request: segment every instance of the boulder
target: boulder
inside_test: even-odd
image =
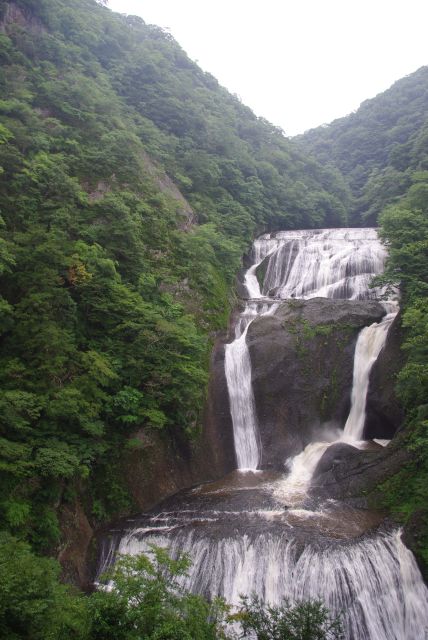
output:
[[[318,467],[312,479],[310,494],[318,501],[326,499],[344,500],[359,507],[378,506],[380,496],[378,486],[396,474],[409,460],[409,453],[398,437],[386,447],[359,449],[352,447],[347,451],[340,452],[330,466],[327,459],[323,465]]]
[[[344,462],[348,459],[354,456],[358,449],[351,445],[339,442],[331,445],[322,456],[317,465],[313,474],[312,479],[313,482],[320,476],[331,470],[336,466]]]
[[[360,329],[380,320],[385,314],[384,308],[376,301],[331,300],[324,298],[316,298],[309,300],[289,300],[281,303],[274,315],[257,317],[248,329],[247,340],[252,366],[252,380],[263,450],[262,467],[282,469],[286,459],[298,453],[311,441],[322,440],[321,433],[329,422],[342,427],[349,412],[353,372],[353,361],[356,341]]]

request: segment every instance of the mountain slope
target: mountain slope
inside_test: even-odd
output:
[[[340,170],[350,186],[354,199],[351,221],[355,224],[376,224],[377,216],[385,205],[404,194],[411,183],[411,175],[415,170],[428,170],[428,67],[422,67],[414,73],[396,82],[390,89],[370,100],[365,101],[355,113],[337,120],[326,126],[313,129],[294,139],[302,150],[312,154],[316,159]]]

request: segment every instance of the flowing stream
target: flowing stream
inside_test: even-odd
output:
[[[244,277],[248,298],[235,326],[234,339],[225,348],[225,370],[233,425],[237,470],[222,480],[186,491],[163,502],[159,508],[126,523],[103,541],[99,573],[113,561],[116,552],[136,554],[148,551],[150,544],[168,546],[175,557],[181,550],[189,553],[193,564],[182,585],[208,597],[223,596],[231,603],[238,604],[240,595],[255,592],[270,603],[279,603],[285,596],[292,600],[320,598],[333,613],[343,612],[347,640],[421,640],[428,626],[428,592],[412,554],[401,541],[401,532],[382,523],[383,515],[333,500],[315,503],[308,493],[312,475],[322,455],[333,443],[344,442],[363,449],[367,444],[363,439],[370,372],[386,341],[389,328],[397,312],[396,303],[387,302],[384,319],[360,331],[355,350],[351,406],[348,418],[342,428],[331,432],[331,437],[313,441],[288,463],[288,473],[258,470],[261,458],[260,428],[252,385],[251,361],[246,339],[249,326],[259,315],[274,314],[283,299],[325,297],[335,300],[346,299],[359,300],[380,299],[382,290],[368,287],[372,277],[382,272],[386,253],[374,229],[327,229],[318,230],[279,232],[262,236],[254,242],[251,266]]]

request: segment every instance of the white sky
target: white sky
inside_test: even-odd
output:
[[[142,16],[145,21],[168,29],[191,58],[208,71],[255,112],[283,129],[287,135],[293,135],[355,111],[361,102],[385,90],[395,81],[428,63],[427,37],[428,17],[428,1],[423,0],[218,0],[207,2],[200,0],[109,0],[108,6],[115,11]]]

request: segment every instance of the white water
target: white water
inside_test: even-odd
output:
[[[386,315],[380,323],[375,323],[368,327],[365,327],[360,333],[357,342],[354,359],[353,384],[351,398],[351,410],[344,428],[344,438],[349,442],[362,440],[366,415],[366,402],[369,383],[370,372],[380,353],[385,344],[389,328],[397,314],[397,310]]]
[[[252,321],[258,316],[274,313],[278,305],[256,300],[249,300],[235,327],[235,340],[225,346],[225,370],[233,428],[234,443],[238,469],[245,470],[256,470],[259,465],[261,454],[261,448],[251,376],[251,365],[250,356],[246,340],[247,331]],[[247,272],[245,281],[250,291],[257,291],[258,286],[257,279],[253,274],[256,267],[252,268]]]
[[[260,446],[254,397],[251,379],[251,366],[250,357],[246,341],[246,335],[251,320],[249,320],[245,328],[241,334],[236,336],[234,342],[226,345],[225,354],[225,369],[233,427],[234,443],[238,469],[257,469],[260,458]],[[241,322],[236,326],[236,333],[240,334]]]
[[[326,229],[322,230],[279,232],[275,234],[266,234],[255,241],[253,247],[254,264],[246,271],[244,282],[249,296],[249,300],[235,327],[235,340],[225,346],[225,369],[233,428],[235,450],[238,469],[257,470],[261,458],[260,439],[251,376],[251,362],[246,339],[249,326],[257,316],[275,312],[277,306],[271,304],[274,300],[294,297],[305,298],[319,297],[361,299],[376,297],[380,291],[369,289],[368,285],[373,275],[382,272],[386,253],[374,229]],[[269,258],[262,289],[256,275],[257,268],[265,258]]]
[[[371,229],[334,229],[291,231],[267,234],[256,240],[255,247],[257,255],[262,259],[269,254],[270,256],[262,288],[262,294],[278,297],[282,299],[323,297],[339,299],[363,299],[379,297],[379,290],[368,288],[373,275],[382,273],[387,251],[379,241],[376,230]]]
[[[300,505],[304,500],[311,482],[312,477],[318,463],[325,452],[332,444],[339,440],[330,440],[328,441],[314,442],[307,445],[304,450],[294,457],[288,464],[290,470],[288,475],[276,486],[274,491],[277,498],[283,503],[289,505]]]
[[[293,600],[322,599],[333,613],[343,612],[347,638],[354,640],[421,640],[428,620],[428,591],[423,582],[412,554],[402,543],[400,531],[380,535],[375,538],[321,549],[308,545],[302,552],[294,542],[283,535],[262,534],[253,538],[245,534],[237,537],[221,538],[217,540],[201,537],[192,532],[180,532],[165,537],[162,531],[158,536],[149,535],[141,539],[137,531],[121,540],[119,552],[133,555],[149,551],[149,544],[168,546],[174,558],[182,551],[189,553],[192,559],[192,565],[182,586],[209,597],[224,596],[229,603],[239,604],[239,595],[255,592],[264,600],[277,605],[285,596]]]

